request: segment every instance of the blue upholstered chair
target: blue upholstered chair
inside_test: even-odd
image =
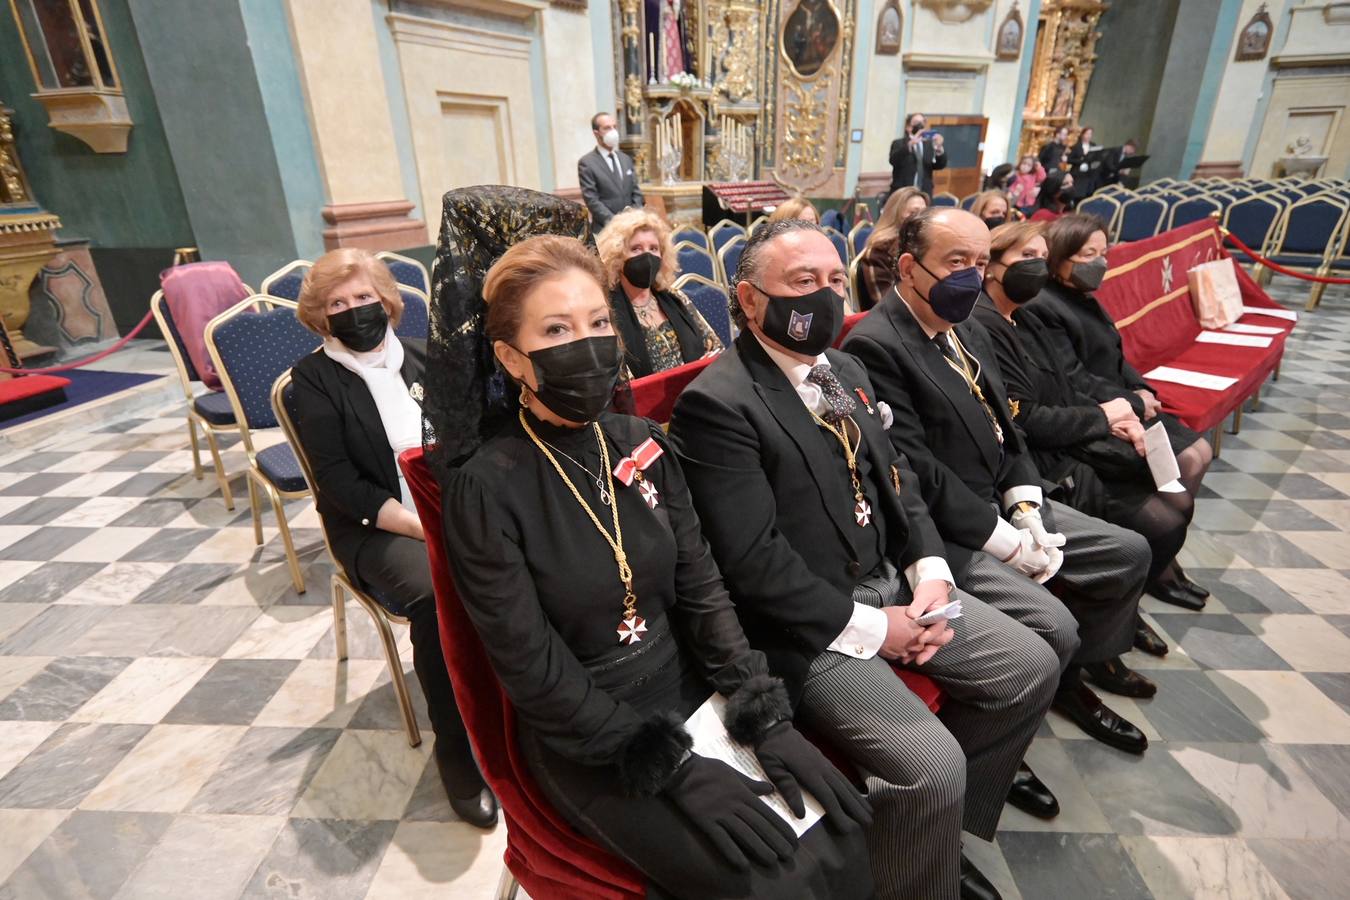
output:
[[[429,277],[425,266],[418,260],[389,251],[381,251],[375,256],[384,262],[398,283],[415,289],[425,296],[429,291]]]
[[[980,194],[978,193],[970,194],[960,200],[960,208],[964,210],[969,211]]]
[[[719,253],[726,243],[738,236],[744,238],[747,234],[746,229],[738,223],[723,219],[716,223],[708,229],[708,235],[711,242],[711,252]]]
[[[155,292],[150,301],[151,311],[174,361],[186,399],[186,419],[193,456],[195,478],[200,481],[204,475],[197,432],[198,427],[205,436],[212,456],[215,473],[226,509],[234,510],[234,501],[229,485],[229,478],[222,461],[217,437],[221,434],[238,434],[239,428],[227,394],[223,391],[211,390],[198,394],[193,386],[193,382],[201,382],[201,377],[194,365],[162,291]]]
[[[702,228],[689,225],[685,225],[676,229],[671,236],[672,243],[691,243],[705,249],[709,249],[708,237]]]
[[[261,293],[269,296],[293,301],[298,300],[304,277],[312,267],[313,262],[305,260],[295,260],[270,274],[261,283]]]
[[[1138,240],[1156,235],[1159,231],[1167,211],[1167,203],[1155,196],[1140,196],[1124,203],[1121,208],[1118,232],[1118,240],[1124,242]]]
[[[847,267],[851,258],[850,245],[848,239],[841,233],[838,230],[826,228],[824,231],[834,245],[839,255],[842,264]]]
[[[1211,215],[1221,212],[1223,204],[1209,196],[1197,195],[1175,204],[1171,209],[1167,229],[1176,228],[1197,221],[1205,219]]]
[[[346,597],[354,597],[370,617],[379,634],[409,744],[414,748],[421,744],[420,732],[396,642],[390,624],[409,625],[408,619],[398,614],[401,610],[396,598],[378,598],[358,588],[334,555],[320,519],[325,546],[335,567],[330,581],[337,660],[348,659],[347,633],[345,611]],[[289,367],[275,382],[270,394],[270,403],[275,417],[299,465],[311,493],[317,498],[314,476],[296,426],[299,416],[294,401],[291,371]]]
[[[729,288],[735,275],[740,258],[746,243],[746,239],[742,237],[734,237],[722,246],[718,254],[717,262],[719,273],[718,280]]]
[[[396,336],[402,338],[426,340],[429,333],[429,316],[426,295],[412,288],[400,286],[400,295],[403,302],[403,312],[395,331]]]
[[[320,338],[303,326],[296,316],[296,303],[255,294],[210,320],[205,331],[206,342],[239,426],[249,466],[246,472],[256,544],[263,544],[259,491],[267,496],[276,515],[294,587],[299,594],[306,591],[282,501],[310,495],[301,467],[289,444],[283,441],[260,450],[255,446],[252,431],[279,426],[270,401],[272,387],[281,374],[320,345]]]
[[[717,280],[718,273],[716,260],[708,250],[695,244],[682,242],[675,245],[679,274],[692,273],[701,275],[710,280]]]
[[[820,218],[820,223],[822,227],[828,227],[842,231],[844,227],[844,218],[842,212],[835,207],[824,212]]]
[[[721,341],[724,347],[730,346],[732,337],[728,290],[725,286],[696,274],[690,273],[679,277],[673,285],[673,289],[683,292]]]
[[[932,201],[932,206],[951,207],[957,207],[959,204],[959,200],[955,195],[947,192],[933,194]]]
[[[1078,204],[1077,211],[1081,213],[1097,216],[1107,224],[1107,240],[1113,240],[1119,225],[1120,212],[1122,204],[1120,200],[1113,196],[1104,195],[1099,192]]]
[[[848,238],[851,258],[856,258],[863,250],[874,228],[873,224],[869,222],[859,222],[849,233]]]
[[[1343,246],[1344,230],[1350,217],[1350,203],[1332,195],[1316,195],[1295,202],[1286,209],[1278,225],[1269,252],[1265,254],[1273,262],[1290,269],[1326,277]],[[1306,306],[1310,311],[1319,304],[1325,285],[1314,283]]]
[[[1266,255],[1276,232],[1276,228],[1286,207],[1282,198],[1273,195],[1253,194],[1233,203],[1224,211],[1222,226],[1259,254]],[[1252,276],[1259,282],[1267,282],[1270,272],[1257,263]],[[1234,253],[1242,254],[1235,246]]]

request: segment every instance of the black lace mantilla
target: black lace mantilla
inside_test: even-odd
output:
[[[482,287],[487,271],[510,246],[533,235],[552,234],[570,236],[592,243],[583,206],[552,195],[510,186],[478,186],[448,191],[443,198],[443,213],[432,277],[430,321],[424,407],[424,445],[429,463],[441,480],[518,411],[517,395],[496,363],[486,331]]]

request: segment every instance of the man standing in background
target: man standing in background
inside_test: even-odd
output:
[[[888,159],[893,169],[891,188],[892,192],[904,187],[916,187],[931,196],[933,192],[933,172],[945,168],[947,163],[942,135],[934,133],[929,140],[922,137],[927,127],[926,118],[922,113],[913,113],[906,119],[906,135],[892,142]]]
[[[581,157],[578,163],[578,177],[583,200],[590,212],[593,232],[601,230],[615,214],[629,207],[643,207],[644,199],[639,187],[632,158],[618,149],[619,135],[614,117],[607,113],[598,113],[591,119],[592,129],[597,145],[595,149]]]

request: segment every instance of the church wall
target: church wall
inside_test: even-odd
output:
[[[1097,46],[1098,59],[1084,102],[1080,124],[1093,126],[1096,143],[1114,147],[1133,137],[1146,152],[1150,152],[1156,104],[1168,56],[1168,49],[1177,15],[1178,0],[1158,0],[1148,3],[1113,3],[1100,18],[1098,29],[1103,35]],[[1151,161],[1142,172],[1146,180],[1174,173],[1160,172]]]
[[[1004,162],[1014,162],[1009,155],[1015,152],[1015,137],[1020,125],[1020,109],[1023,105],[1026,86],[1021,82],[1022,60],[1034,54],[1036,8],[1027,8],[1027,4],[1017,3],[1024,25],[1022,50],[1018,60],[1000,61],[996,59],[990,64],[984,90],[982,114],[989,119],[982,164],[986,173]],[[987,46],[992,48],[996,45],[998,29],[1014,5],[1015,0],[1001,0],[992,9],[988,18],[989,34]],[[1028,20],[1033,24],[1027,28]]]
[[[590,118],[602,109],[597,105],[596,67],[584,64],[599,53],[609,56],[608,42],[601,48],[592,47],[592,27],[587,20],[587,12],[555,7],[551,7],[542,13],[542,35],[548,96],[549,129],[540,139],[551,143],[553,166],[551,189],[578,188],[577,160],[595,145],[589,122]]]
[[[1233,58],[1238,37],[1263,1],[1278,33],[1280,23],[1287,18],[1287,10],[1294,0],[1243,0],[1235,26],[1229,36],[1226,62],[1213,113],[1203,149],[1202,160],[1213,162],[1241,162],[1249,134],[1257,123],[1257,100],[1262,94],[1270,59],[1237,61]],[[1272,53],[1278,48],[1272,39]]]

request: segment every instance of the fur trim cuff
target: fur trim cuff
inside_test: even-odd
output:
[[[685,729],[683,721],[672,711],[646,719],[623,747],[618,764],[621,783],[630,797],[653,796],[659,792],[678,768],[692,747],[692,739]]]
[[[725,717],[725,723],[729,734],[739,742],[752,746],[757,744],[771,727],[778,723],[792,719],[792,709],[785,686],[781,679],[765,674],[749,677],[728,699]]]

